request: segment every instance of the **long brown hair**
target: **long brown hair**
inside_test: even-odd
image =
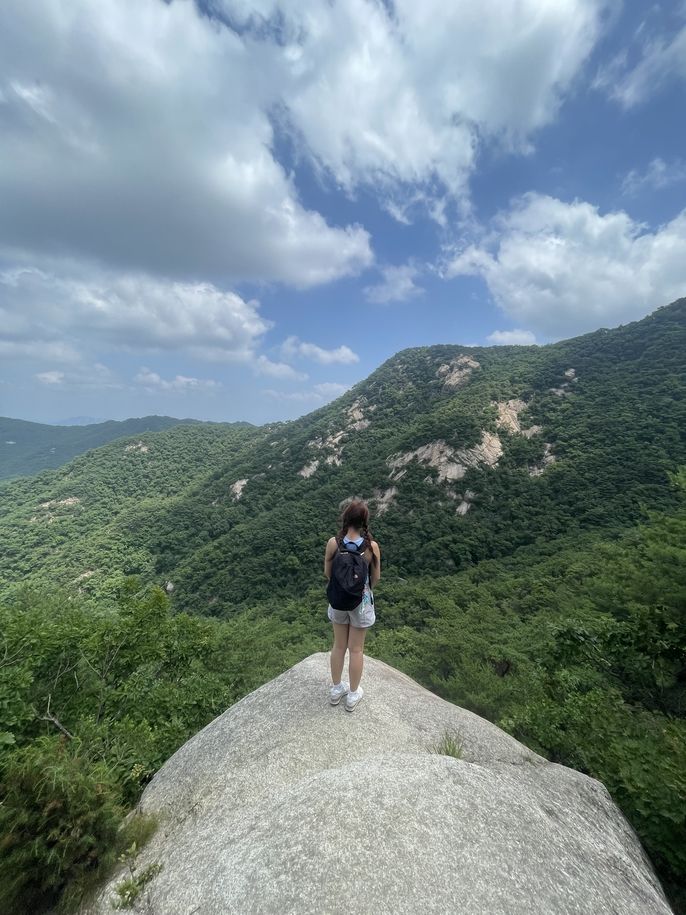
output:
[[[372,552],[372,565],[377,560],[372,547],[372,538],[369,526],[369,510],[367,504],[362,499],[352,498],[341,503],[340,531],[336,537],[337,542],[340,548],[349,526],[359,530],[364,539],[364,549]]]

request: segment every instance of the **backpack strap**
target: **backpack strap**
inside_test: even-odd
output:
[[[371,548],[372,556],[372,560],[367,560],[364,555],[366,551],[364,540],[360,547],[353,543],[346,545],[336,535],[335,539],[338,547],[337,552],[343,555],[348,554],[359,555],[363,557],[369,568],[370,568],[374,562],[374,553],[373,548]],[[351,550],[349,546],[355,547]]]
[[[339,545],[339,552],[343,554],[349,553],[355,555],[359,555],[363,556],[365,551],[364,547],[364,543],[359,546],[357,544],[351,543],[347,544],[341,543]]]

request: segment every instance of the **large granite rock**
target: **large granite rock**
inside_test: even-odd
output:
[[[148,784],[139,806],[162,817],[162,826],[139,856],[138,870],[158,861],[163,869],[144,889],[134,910],[155,915],[225,915],[229,913],[355,913],[461,913],[465,915],[607,915],[655,915],[672,912],[637,837],[600,782],[539,757],[488,721],[438,698],[396,670],[374,659],[365,659],[365,697],[353,714],[328,704],[328,654],[315,654],[241,700],[180,748]],[[430,752],[446,732],[458,732],[465,748],[461,760]],[[111,913],[115,886],[125,874],[118,873],[83,915]]]

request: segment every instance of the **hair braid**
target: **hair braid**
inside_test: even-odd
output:
[[[375,564],[376,556],[372,547],[372,538],[369,526],[369,510],[367,505],[362,499],[352,499],[342,502],[341,526],[339,533],[336,537],[339,549],[350,526],[359,530],[364,539],[364,550],[372,553],[371,565]]]

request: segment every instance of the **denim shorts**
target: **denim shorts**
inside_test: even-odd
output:
[[[351,625],[355,628],[370,628],[374,623],[376,618],[375,614],[373,593],[366,585],[362,601],[355,609],[348,611],[335,610],[329,604],[327,614],[329,620],[334,623]]]

